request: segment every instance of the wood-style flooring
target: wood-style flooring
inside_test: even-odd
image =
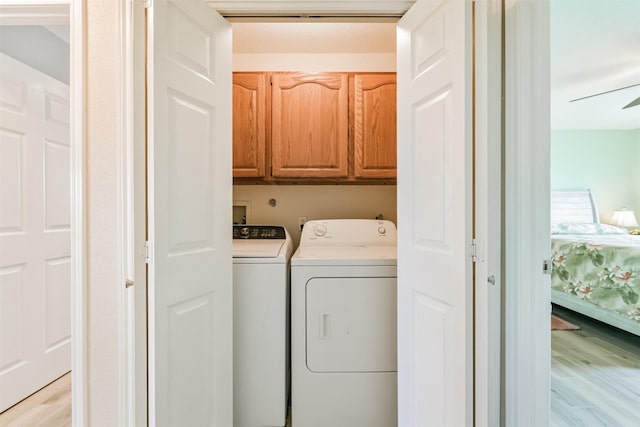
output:
[[[553,312],[563,318],[580,326],[581,330],[561,331],[552,331],[551,360],[551,408],[550,419],[552,427],[577,426],[608,426],[640,426],[640,337],[633,335],[570,311],[554,306]]]
[[[581,330],[567,331],[552,331],[551,355],[551,410],[550,418],[552,427],[599,426],[640,426],[640,338],[559,307],[554,307],[554,312],[563,318],[580,326]],[[11,408],[0,414],[0,427],[71,427],[71,377],[69,373]]]
[[[0,414],[0,427],[71,427],[71,373],[68,373]]]

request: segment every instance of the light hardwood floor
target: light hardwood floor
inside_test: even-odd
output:
[[[640,337],[625,332],[564,309],[554,306],[554,313],[578,325],[583,329],[572,331],[552,331],[551,356],[551,425],[555,427],[573,426],[640,426]]]
[[[555,306],[553,311],[563,318],[581,326],[579,331],[552,331],[551,390],[551,423],[552,427],[599,426],[638,426],[640,418],[640,338]],[[0,414],[0,427],[71,427],[71,375],[67,374],[58,380],[6,411]]]
[[[10,408],[0,414],[0,427],[71,427],[71,374],[67,373],[47,386]]]

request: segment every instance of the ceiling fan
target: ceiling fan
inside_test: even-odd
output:
[[[602,95],[623,90],[635,87],[640,85],[640,83],[635,84],[611,90],[582,97],[570,100],[569,102],[573,102],[582,100]],[[640,105],[640,96],[626,105],[621,108],[626,109]]]

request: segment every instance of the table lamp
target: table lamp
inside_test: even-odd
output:
[[[624,207],[620,210],[615,211],[612,217],[611,221],[612,225],[625,228],[638,227],[638,223],[636,218],[634,212],[626,209]],[[631,230],[630,234],[640,234],[640,230]]]

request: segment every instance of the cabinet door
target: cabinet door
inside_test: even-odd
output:
[[[272,177],[347,177],[348,171],[348,74],[324,73],[278,73],[272,75]]]
[[[233,177],[265,177],[266,130],[266,74],[260,73],[234,73],[233,78]]]
[[[356,178],[396,178],[396,75],[392,74],[355,75],[354,109],[354,148],[355,152],[354,171]]]

